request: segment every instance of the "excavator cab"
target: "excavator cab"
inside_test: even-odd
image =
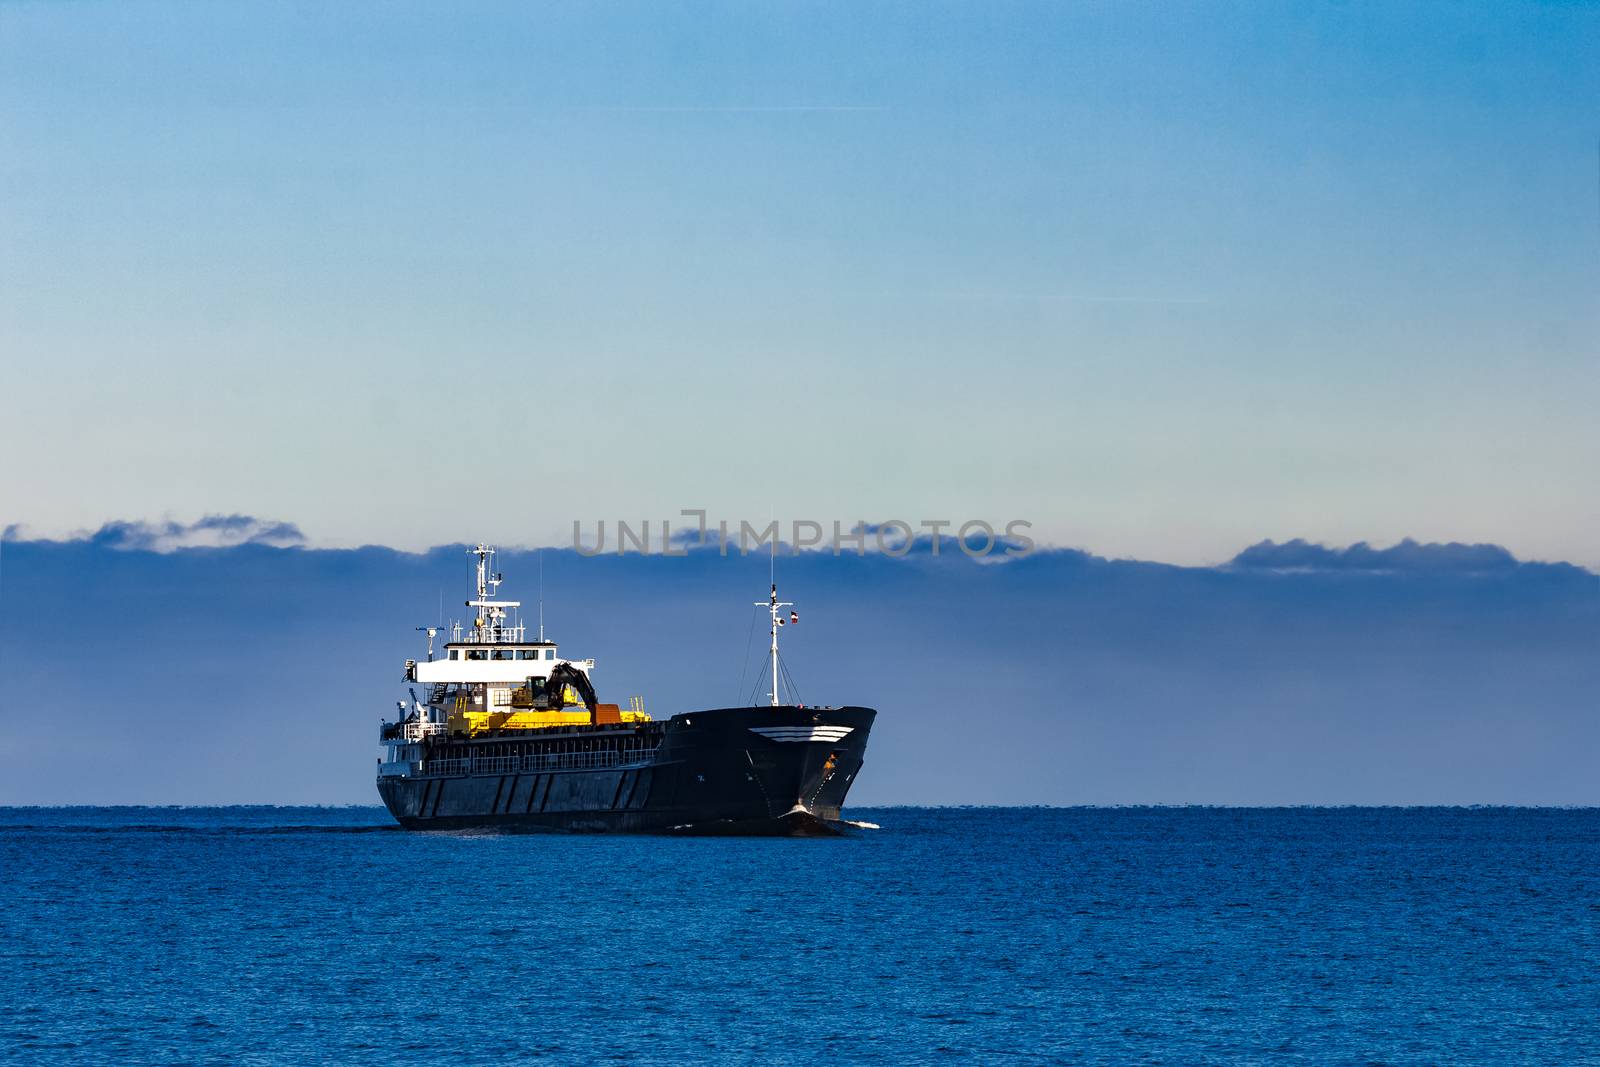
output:
[[[561,663],[554,668],[548,677],[529,676],[522,687],[512,690],[510,697],[511,705],[515,708],[541,710],[559,710],[572,704],[581,704],[592,712],[596,709],[597,697],[588,677],[580,670],[566,663]]]

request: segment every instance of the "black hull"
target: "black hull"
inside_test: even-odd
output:
[[[785,706],[720,709],[683,714],[649,728],[660,733],[660,746],[647,762],[596,769],[515,770],[490,774],[380,776],[377,786],[386,806],[404,828],[420,830],[491,830],[501,832],[584,832],[812,836],[834,834],[846,828],[839,812],[860,768],[876,711],[858,707],[817,709]]]

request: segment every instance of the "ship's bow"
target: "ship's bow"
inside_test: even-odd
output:
[[[876,710],[863,707],[815,708],[785,705],[708,710],[674,717],[669,724],[663,756],[673,761],[678,773],[673,831],[699,833],[822,834],[838,832],[844,825],[839,814],[849,790],[861,769]]]

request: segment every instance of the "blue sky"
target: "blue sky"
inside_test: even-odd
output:
[[[11,403],[0,434],[0,518],[49,536],[122,519],[241,512],[298,521],[318,544],[562,543],[573,519],[661,517],[696,505],[733,518],[1030,518],[1043,539],[1106,554],[1213,563],[1260,539],[1496,541],[1525,557],[1596,563],[1600,306],[1600,6],[1572,4],[241,4],[9,3],[0,9],[0,353]],[[457,505],[493,500],[465,526]]]

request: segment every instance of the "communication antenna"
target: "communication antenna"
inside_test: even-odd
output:
[[[466,602],[466,606],[477,609],[472,640],[477,642],[492,643],[508,640],[523,641],[524,626],[520,621],[513,621],[512,625],[507,626],[508,609],[520,609],[521,601],[495,599],[499,585],[503,583],[503,575],[492,568],[491,563],[496,553],[496,549],[480,543],[476,548],[469,550],[469,555],[477,556],[476,573],[476,598]]]
[[[545,642],[543,607],[542,549],[543,548],[536,550],[536,558],[538,566],[538,609],[539,643]]]

